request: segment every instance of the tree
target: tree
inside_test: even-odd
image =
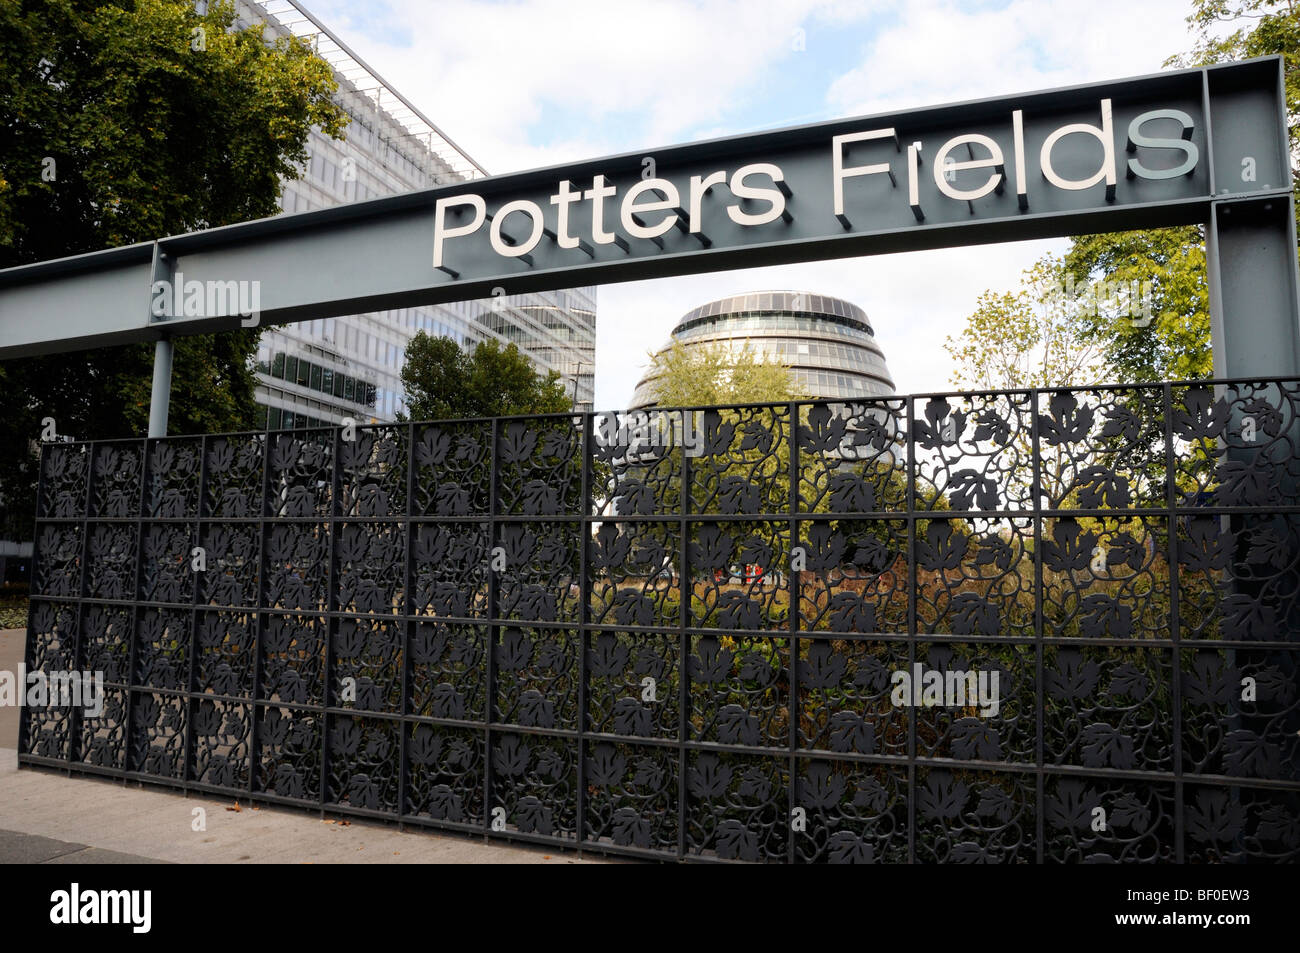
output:
[[[1136,321],[1128,310],[1102,309],[1089,317],[1088,338],[1104,345],[1105,358],[1117,382],[1150,382],[1173,379],[1201,379],[1213,376],[1203,226],[1192,226],[1077,237],[1065,259],[1077,281],[1145,282],[1150,289],[1149,316]],[[1206,65],[1251,57],[1282,54],[1289,134],[1293,155],[1300,147],[1300,12],[1290,0],[1193,0],[1191,15],[1186,19],[1197,37],[1192,52],[1170,57],[1164,65],[1174,67]],[[1293,187],[1300,189],[1300,174],[1293,168]]]
[[[946,337],[944,347],[954,364],[952,381],[955,386],[982,391],[1002,391],[1035,388],[1064,388],[1099,383],[1106,369],[1101,357],[1105,348],[1090,336],[1090,297],[1077,298],[1066,280],[1070,275],[1062,258],[1048,254],[1024,272],[1020,288],[1013,292],[984,292],[959,335]],[[1074,475],[1082,465],[1078,449],[1043,436],[1036,448],[1031,441],[1031,430],[1017,405],[1020,399],[1012,397],[959,422],[953,415],[951,437],[944,437],[937,418],[917,445],[932,452],[947,444],[961,449],[968,433],[975,443],[964,445],[971,457],[980,457],[973,449],[983,439],[976,435],[1006,426],[1004,417],[1021,421],[1019,426],[1006,428],[1007,440],[1015,450],[998,463],[1007,473],[1007,487],[1027,488],[1034,485],[1033,463],[1038,462],[1040,488],[1060,493],[1073,486]],[[1041,402],[1028,413],[1070,416],[1074,407],[1070,395],[1060,395]],[[931,406],[947,414],[947,401],[931,401],[925,412],[928,420]]]
[[[495,339],[487,339],[466,352],[456,341],[446,337],[433,337],[422,331],[414,336],[406,347],[406,358],[401,372],[410,419],[423,420],[558,413],[572,409],[572,400],[559,374],[553,370],[544,375],[538,373],[525,355],[512,343],[503,348]]]
[[[233,4],[216,0],[201,15],[190,0],[48,0],[42,3],[0,3],[0,267],[65,256],[271,215],[278,211],[281,178],[299,178],[311,127],[339,138],[347,116],[330,97],[337,87],[330,66],[301,41],[284,37],[268,43],[261,25],[235,30]],[[147,422],[153,348],[143,344],[0,363],[0,443],[16,450],[0,461],[0,499],[7,503],[0,537],[29,534],[36,459],[29,452],[45,417],[54,417],[58,433],[84,439],[138,436]],[[252,428],[255,424],[253,360],[259,331],[245,330],[177,339],[168,430],[173,433]]]
[[[1197,35],[1193,51],[1168,57],[1164,65],[1172,67],[1200,66],[1269,55],[1282,55],[1284,63],[1284,81],[1289,134],[1293,155],[1300,147],[1300,12],[1292,0],[1192,0],[1192,12],[1186,19]],[[1300,170],[1292,169],[1293,181],[1300,183]]]
[[[268,44],[262,24],[234,31],[234,6],[227,0],[216,0],[200,15],[190,0],[101,0],[95,3],[49,0],[45,3],[0,5],[0,97],[4,118],[0,152],[0,267],[47,259],[266,216],[277,212],[281,177],[298,178],[311,126],[337,137],[344,128],[346,116],[330,97],[337,87],[330,67],[301,40],[285,37]]]
[[[788,366],[759,360],[749,343],[736,350],[717,345],[689,347],[675,340],[667,347],[652,356],[651,376],[656,403],[662,407],[679,407],[789,401],[801,398]]]
[[[1136,383],[1207,378],[1213,374],[1204,237],[1202,226],[1192,226],[1076,237],[1064,260],[1067,273],[1082,287],[1118,286],[1138,290],[1138,296],[1091,295],[1089,300],[1098,304],[1079,315],[1085,340],[1100,348],[1115,383]]]
[[[946,337],[943,346],[953,363],[952,382],[955,386],[985,390],[1002,390],[1095,383],[1101,371],[1101,346],[1088,337],[1089,328],[1074,300],[1066,293],[1066,267],[1061,258],[1049,254],[1025,271],[1020,289],[1013,292],[983,292],[960,334]]]
[[[658,408],[721,406],[718,411],[689,411],[682,413],[682,425],[701,437],[708,450],[709,465],[696,468],[690,486],[692,513],[724,513],[740,494],[767,493],[767,507],[776,512],[789,503],[788,456],[774,451],[769,428],[779,429],[784,409],[730,409],[730,405],[758,403],[787,403],[801,398],[788,365],[761,360],[748,342],[735,349],[718,344],[689,347],[676,340],[654,355],[649,375]],[[680,468],[683,449],[676,446],[670,453],[674,468]],[[665,493],[666,507],[676,506],[676,489]],[[746,526],[718,524],[723,529],[745,534]],[[626,472],[635,478],[635,466]]]

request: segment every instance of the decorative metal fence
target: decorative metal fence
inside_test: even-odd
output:
[[[1300,381],[1248,381],[888,398],[868,403],[797,403],[612,417],[586,414],[43,446],[28,667],[103,672],[107,702],[100,713],[52,704],[25,708],[19,761],[436,827],[657,858],[808,862],[1085,861],[1294,861],[1300,853],[1300,714],[1296,680],[1300,635]]]

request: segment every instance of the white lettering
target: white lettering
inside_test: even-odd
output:
[[[433,267],[440,269],[443,265],[443,246],[446,239],[472,234],[482,226],[486,216],[486,206],[482,197],[475,194],[465,194],[438,200],[435,204],[435,217],[433,251]],[[447,227],[445,217],[448,209],[458,208],[468,205],[474,212],[472,219],[463,226]]]

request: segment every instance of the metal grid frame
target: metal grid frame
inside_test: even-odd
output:
[[[1300,707],[1294,692],[1300,625],[1300,382],[1246,380],[931,395],[658,412],[703,427],[703,454],[662,447],[637,460],[597,439],[599,413],[425,423],[288,431],[43,446],[27,663],[33,671],[107,664],[109,690],[122,702],[95,723],[77,710],[23,708],[19,762],[417,825],[660,860],[871,861],[1296,860],[1300,793]],[[880,704],[881,659],[944,671],[964,655],[1014,684],[1015,714],[993,722]],[[340,673],[365,671],[367,698],[341,701]],[[827,555],[820,567],[787,573],[795,544]],[[653,703],[635,699],[646,670],[671,690]],[[180,568],[196,545],[215,561],[201,578]],[[636,534],[669,562],[636,570]],[[1260,699],[1249,706],[1232,695],[1242,673],[1259,683]],[[1127,558],[1099,572],[1089,539]],[[770,542],[756,580],[742,552]],[[224,602],[210,588],[217,574],[237,579]],[[1117,586],[1085,611],[1100,576]],[[498,545],[518,565],[488,571]],[[257,546],[229,557],[241,529]],[[295,669],[273,645],[298,645]],[[1112,819],[1103,832],[1091,828],[1098,806]],[[732,529],[756,535],[723,545]]]

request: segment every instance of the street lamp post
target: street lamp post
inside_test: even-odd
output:
[[[575,367],[575,371],[570,378],[573,384],[573,394],[572,399],[575,410],[578,403],[578,382],[580,369],[584,366],[595,366],[590,362],[578,362]]]

